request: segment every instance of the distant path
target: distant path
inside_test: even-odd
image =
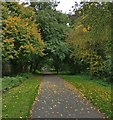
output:
[[[42,80],[39,91],[39,94],[35,103],[33,106],[33,108],[31,114],[31,118],[101,118],[104,116],[94,108],[82,97],[78,93],[71,90],[69,88],[64,81],[59,76],[55,75],[44,75],[42,78]]]

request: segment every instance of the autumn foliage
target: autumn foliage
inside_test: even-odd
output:
[[[71,54],[75,59],[79,59],[79,63],[82,65],[85,65],[85,71],[91,75],[91,76],[106,77],[107,77],[111,75],[111,70],[110,72],[111,66],[111,34],[110,19],[111,17],[110,10],[109,6],[110,8],[111,3],[94,3],[88,2],[90,3],[83,3],[78,11],[79,16],[75,19],[75,23],[74,27],[69,35],[68,39],[67,40],[69,44],[73,47],[73,50]]]
[[[31,59],[33,59],[34,55],[41,56],[43,55],[44,45],[44,43],[42,39],[41,40],[40,30],[38,26],[35,22],[36,22],[35,18],[35,14],[32,8],[27,8],[22,5],[20,5],[16,3],[10,3],[12,6],[12,8],[8,7],[8,3],[3,3],[3,8],[2,8],[4,13],[3,16],[2,25],[3,23],[2,32],[2,55],[3,61],[10,61],[19,63],[26,66],[30,64]],[[24,12],[27,10],[29,12]],[[32,16],[29,15],[31,14]],[[17,12],[16,10],[17,8]]]

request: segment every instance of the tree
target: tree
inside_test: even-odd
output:
[[[31,3],[30,7],[31,6],[37,11],[41,10],[50,9],[54,9],[55,10],[58,5],[60,2],[59,2],[55,0],[52,0],[48,2],[34,2],[30,1],[30,5]]]
[[[74,50],[72,53],[72,57],[73,56],[76,58],[80,58],[78,59],[82,62],[85,62],[87,65],[87,67],[86,67],[89,72],[91,76],[105,76],[105,77],[110,75],[110,69],[111,61],[110,63],[111,58],[111,54],[110,47],[109,47],[111,43],[110,39],[111,35],[111,28],[109,23],[110,21],[110,13],[109,4],[111,3],[93,3],[89,2],[91,3],[86,3],[82,5],[81,6],[79,10],[78,8],[79,17],[76,19],[75,24],[76,22],[75,26],[68,39],[69,43],[73,46]]]
[[[2,38],[2,53],[3,61],[10,61],[13,63],[18,63],[21,68],[21,70],[25,71],[28,66],[31,62],[34,56],[42,56],[43,54],[44,47],[44,43],[41,39],[40,31],[37,24],[35,22],[35,12],[31,9],[33,8],[27,7],[27,8],[22,5],[20,5],[16,3],[10,3],[11,6],[10,7],[8,3],[3,3],[3,8],[2,6],[3,13],[3,17]],[[25,12],[27,9],[27,13]]]
[[[61,64],[67,53],[69,49],[68,50],[68,45],[65,41],[65,40],[67,36],[68,31],[69,33],[70,28],[71,27],[67,26],[67,23],[71,22],[70,21],[68,17],[68,15],[62,13],[55,10],[55,7],[52,7],[51,3],[45,3],[41,4],[43,3],[41,3],[39,8],[41,9],[37,9],[37,25],[38,23],[41,30],[42,39],[44,40],[46,46],[45,50],[45,54],[53,59],[54,66],[58,74],[59,70],[60,66],[61,68]],[[45,6],[45,5],[46,4],[46,6],[47,7],[42,7]]]

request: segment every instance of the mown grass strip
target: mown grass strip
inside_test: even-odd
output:
[[[76,75],[62,75],[63,80],[64,79],[70,83],[74,86],[82,93],[83,93],[86,98],[92,102],[94,106],[95,106],[102,112],[106,114],[106,116],[110,117],[109,118],[113,117],[111,107],[111,85],[101,81],[102,80],[95,80],[97,79],[91,80],[90,79],[88,76],[78,75],[74,76]]]
[[[30,114],[30,110],[32,109],[33,101],[34,101],[37,94],[38,86],[39,88],[39,83],[38,76],[36,76],[32,75],[32,77],[25,81],[19,86],[17,87],[15,87],[11,89],[5,93],[4,93],[2,97],[3,101],[2,112],[3,118],[29,118]]]

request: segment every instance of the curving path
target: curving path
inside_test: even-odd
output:
[[[101,113],[96,109],[83,97],[76,91],[70,89],[70,88],[65,81],[60,78],[59,76],[55,75],[44,75],[42,78],[41,84],[39,90],[39,94],[37,97],[37,99],[34,104],[31,113],[31,118],[102,118],[104,117],[102,113]]]

